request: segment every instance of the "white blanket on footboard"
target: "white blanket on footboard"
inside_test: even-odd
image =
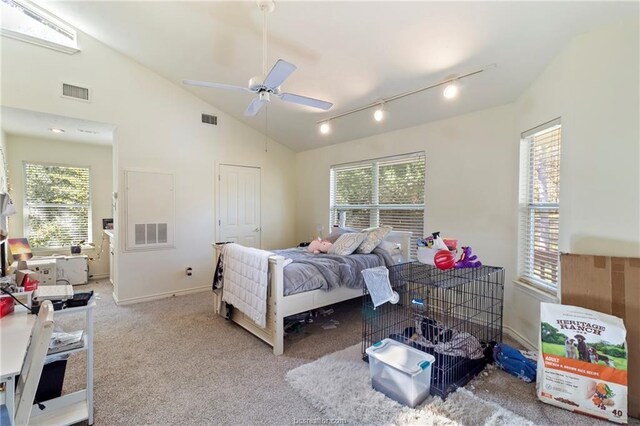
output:
[[[245,314],[260,327],[264,328],[266,324],[268,276],[268,258],[274,253],[258,249],[246,247],[232,243],[223,246],[223,293],[222,300]]]

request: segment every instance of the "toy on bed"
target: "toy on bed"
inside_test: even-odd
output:
[[[330,248],[331,248],[332,244],[332,243],[326,240],[324,240],[316,239],[311,242],[308,247],[308,251],[314,253],[314,254],[323,253],[327,253]]]
[[[470,246],[462,247],[462,253],[458,261],[456,262],[455,267],[456,269],[465,268],[477,268],[482,266],[481,262],[476,260],[477,256],[472,254],[472,250]]]

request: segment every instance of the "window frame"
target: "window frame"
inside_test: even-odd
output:
[[[87,218],[87,240],[82,244],[87,245],[93,244],[93,210],[92,206],[93,202],[92,185],[92,173],[91,166],[84,165],[34,161],[26,160],[22,162],[23,184],[23,230],[25,238],[29,238],[31,228],[29,219],[30,209],[31,206],[46,207],[56,206],[69,207],[88,207]],[[34,204],[29,204],[27,198],[27,172],[26,168],[27,164],[54,167],[61,167],[86,169],[88,173],[88,205],[70,204],[54,204],[50,203]],[[43,251],[50,250],[54,250],[67,247],[68,246],[35,246],[30,244],[32,248]]]
[[[424,216],[426,208],[426,196],[425,192],[426,178],[426,155],[424,151],[410,153],[376,158],[346,163],[336,164],[330,166],[330,186],[329,227],[331,228],[337,221],[339,211],[360,210],[369,210],[369,223],[368,227],[373,227],[380,226],[380,213],[385,210],[422,210],[422,231],[424,234]],[[423,160],[425,170],[423,188],[423,203],[417,204],[380,204],[379,199],[380,192],[379,185],[379,172],[381,163],[397,161],[401,161],[407,159]],[[335,172],[341,170],[346,170],[360,166],[372,166],[372,200],[371,204],[360,204],[338,205],[335,203],[336,191],[336,183]],[[409,252],[415,257],[415,241],[424,235],[412,235],[411,238],[412,247],[409,248]]]
[[[48,26],[53,29],[56,27],[59,28],[58,32],[62,32],[67,33],[70,37],[70,44],[64,44],[42,37],[32,33],[30,34],[15,28],[10,28],[0,24],[0,31],[2,35],[11,38],[43,47],[49,48],[55,50],[69,54],[74,54],[81,51],[78,47],[78,38],[77,30],[38,5],[28,0],[9,0],[24,10],[28,10],[32,14],[37,16],[48,23]],[[25,14],[27,19],[32,19],[37,23],[36,19]],[[14,7],[7,4],[6,7]],[[2,3],[7,3],[3,0]]]
[[[516,281],[530,286],[557,297],[560,290],[560,253],[559,249],[560,237],[560,221],[561,209],[560,192],[561,184],[560,180],[562,151],[562,127],[561,118],[559,117],[521,133],[520,141],[520,169],[519,192],[518,227],[518,271]],[[558,169],[554,172],[558,173],[557,202],[534,202],[533,197],[533,184],[534,176],[530,167],[534,148],[534,138],[541,134],[550,132],[555,130],[560,130],[557,154]],[[535,259],[534,254],[534,241],[536,232],[540,233],[540,227],[535,225],[535,212],[557,212],[558,229],[556,243],[558,247],[558,256],[556,262],[556,278],[555,283],[526,272],[534,270]]]

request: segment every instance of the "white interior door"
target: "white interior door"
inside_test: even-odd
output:
[[[261,242],[260,203],[260,168],[253,167],[226,165],[220,165],[218,181],[218,231],[218,241],[226,241],[235,242],[250,247],[260,248]]]

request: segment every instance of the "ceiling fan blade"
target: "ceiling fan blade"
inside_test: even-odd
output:
[[[289,93],[281,93],[280,98],[284,101],[304,105],[324,110],[330,109],[333,105],[332,103],[325,101],[303,96]]]
[[[183,80],[183,84],[187,85],[203,87],[222,89],[229,90],[236,90],[240,91],[251,92],[248,88],[239,86],[229,85],[202,81],[190,80]]]
[[[289,76],[292,72],[296,70],[296,66],[281,59],[279,59],[271,70],[266,76],[264,81],[264,85],[270,88],[276,88],[280,86]]]
[[[246,116],[255,116],[267,101],[256,98],[249,105],[246,110],[244,114]]]

